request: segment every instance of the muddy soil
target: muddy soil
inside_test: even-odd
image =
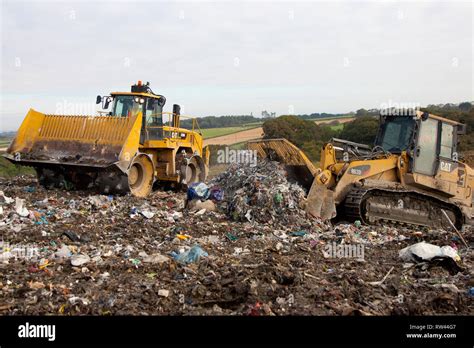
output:
[[[95,192],[47,190],[37,185],[36,178],[27,176],[0,182],[0,189],[6,198],[26,200],[19,203],[1,199],[0,238],[2,242],[0,266],[0,314],[7,315],[318,315],[472,315],[474,311],[473,295],[468,292],[474,285],[473,276],[474,253],[465,249],[457,237],[450,231],[395,226],[360,226],[354,223],[332,226],[313,219],[279,224],[230,220],[222,206],[215,212],[189,212],[184,208],[185,192],[157,191],[145,200],[128,196],[98,196]],[[426,263],[409,266],[398,257],[399,249],[423,240],[439,246],[450,245],[458,248],[461,259],[459,270],[448,262]],[[174,260],[171,252],[179,253],[197,244],[210,255],[190,264],[182,264]],[[352,255],[331,253],[341,243],[357,246]],[[468,228],[463,231],[464,239],[473,246],[474,241],[473,230]],[[383,279],[392,270],[382,283],[374,283]]]

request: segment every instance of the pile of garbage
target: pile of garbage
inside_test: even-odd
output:
[[[274,163],[262,164],[264,169],[244,168],[253,178],[247,180],[237,174],[239,168],[225,172],[219,182],[192,184],[188,192],[156,191],[146,198],[100,195],[84,191],[44,190],[32,176],[0,182],[0,315],[328,315],[426,315],[443,314],[468,315],[473,313],[474,280],[474,255],[453,232],[426,228],[362,225],[359,221],[331,226],[305,216],[299,207],[292,209],[271,203],[266,209],[274,219],[262,222],[256,206],[249,203],[253,221],[228,218],[227,208],[234,200],[235,193],[243,188],[239,196],[267,195],[267,199],[275,194],[263,173],[268,169],[275,187],[282,183]],[[462,235],[470,246],[474,241],[474,229],[468,228]],[[297,203],[292,186],[286,183],[290,189],[283,195],[286,206],[291,198]],[[273,215],[278,208],[283,209],[281,216]]]
[[[306,219],[306,214],[302,206],[305,199],[305,192],[302,187],[296,184],[288,182],[284,168],[278,162],[265,160],[260,160],[255,166],[249,165],[234,164],[228,167],[228,169],[213,179],[212,183],[217,185],[225,189],[225,201],[227,204],[227,213],[234,221],[245,221],[262,223],[279,224],[293,223],[297,220]]]

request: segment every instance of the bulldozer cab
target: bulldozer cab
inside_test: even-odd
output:
[[[111,98],[112,100],[112,107],[108,115],[120,117],[130,117],[135,116],[142,117],[142,125],[140,137],[140,142],[142,145],[145,141],[152,140],[160,140],[164,138],[163,127],[163,107],[166,101],[163,96],[154,94],[151,90],[148,83],[143,86],[140,80],[137,84],[131,87],[131,92],[127,93],[123,92],[117,92],[111,93],[103,107],[107,109]],[[101,100],[99,95],[96,101],[100,102]]]
[[[457,122],[444,118],[415,110],[415,112],[406,116],[398,115],[381,115],[379,131],[376,140],[375,145],[381,147],[385,151],[394,154],[399,154],[406,152],[409,159],[409,165],[408,172],[432,177],[437,176],[443,173],[452,173],[458,166],[458,135],[465,133],[465,126]]]

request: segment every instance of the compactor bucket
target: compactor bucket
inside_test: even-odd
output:
[[[306,204],[305,208],[306,212],[315,217],[321,218],[323,220],[329,220],[336,217],[336,209],[334,197],[334,192],[330,190],[325,186],[320,184],[315,180],[307,197]]]
[[[313,181],[318,172],[318,170],[301,150],[286,139],[283,138],[279,139],[268,139],[248,141],[248,149],[257,151],[257,155],[262,158],[267,158],[282,163],[287,171],[289,180],[295,181],[298,183],[308,191],[311,187]]]
[[[141,124],[141,114],[129,117],[107,116],[81,116],[47,115],[30,109],[15,137],[4,156],[12,162],[16,164],[31,166],[37,170],[39,179],[42,184],[52,184],[56,185],[61,181],[78,185],[99,179],[102,174],[106,177],[114,178],[119,189],[127,189],[122,177],[119,181],[118,176],[126,176],[130,164],[138,150]]]

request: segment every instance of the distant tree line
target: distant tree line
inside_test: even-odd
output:
[[[318,125],[313,121],[309,121],[296,116],[281,116],[277,118],[265,121],[262,126],[266,138],[285,138],[304,151],[309,158],[314,161],[318,161],[320,156],[320,150],[322,145],[338,134],[338,132],[332,130],[330,126],[322,126]]]

